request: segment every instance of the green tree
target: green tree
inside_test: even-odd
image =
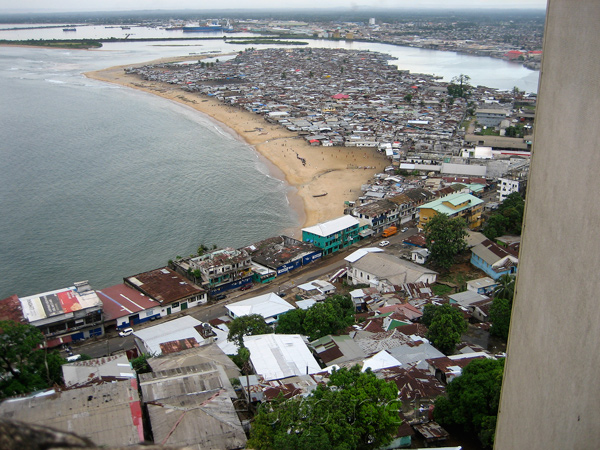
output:
[[[500,205],[495,213],[488,220],[483,229],[483,234],[490,239],[494,239],[505,234],[512,234],[519,235],[521,234],[525,203],[523,199],[519,193],[515,192],[507,196],[505,200]]]
[[[434,307],[433,313],[426,337],[430,340],[433,345],[442,352],[447,355],[453,353],[457,344],[461,341],[462,334],[466,332],[468,327],[462,313],[459,309],[453,307],[448,304]]]
[[[493,298],[501,298],[506,299],[512,302],[514,296],[515,282],[515,275],[505,274],[498,278],[498,285],[494,288],[493,293]]]
[[[148,363],[148,360],[156,355],[148,353],[144,353],[137,357],[131,360],[131,364],[133,369],[139,374],[144,373],[148,373],[152,371],[151,367]]]
[[[398,413],[397,389],[396,384],[379,379],[369,370],[363,373],[357,365],[349,369],[344,368],[333,372],[327,385],[320,385],[308,397],[285,400],[281,397],[272,403],[262,405],[252,424],[248,447],[259,450],[282,449],[296,450],[331,449],[343,450],[360,449],[375,449],[387,445],[391,440],[400,423]]]
[[[487,221],[483,229],[483,233],[489,240],[494,240],[498,237],[505,235],[509,226],[509,219],[501,214],[493,214]]]
[[[515,284],[515,276],[507,274],[503,274],[498,280],[498,284],[493,292],[493,300],[489,315],[492,326],[490,330],[490,334],[501,338],[507,341],[509,332]]]
[[[413,97],[412,94],[406,94],[404,97],[404,102],[405,100],[408,104],[409,103],[411,102]]]
[[[236,343],[239,347],[243,347],[243,337],[252,335],[267,334],[273,332],[272,328],[267,325],[263,317],[258,314],[250,314],[252,315],[241,316],[235,319],[228,325],[229,331],[228,336],[228,340]]]
[[[0,321],[0,396],[11,396],[49,387],[55,384],[62,384],[62,372],[61,367],[66,361],[58,352],[40,348],[40,346],[44,341],[44,336],[37,328],[28,324],[22,324],[6,320],[8,321]]]
[[[328,298],[323,302],[317,303],[305,311],[298,309],[287,312],[279,318],[275,332],[279,334],[300,334],[308,336],[312,340],[316,339],[329,334],[338,334],[343,330],[354,323],[354,315],[355,311],[353,302],[348,295],[335,295]]]
[[[434,264],[444,269],[448,270],[454,262],[455,256],[467,248],[467,244],[465,239],[467,235],[465,220],[460,217],[450,218],[445,214],[439,213],[428,220],[424,227],[424,233],[426,240],[427,248],[430,252],[430,261]]]
[[[276,333],[281,334],[305,334],[304,323],[306,315],[306,310],[300,309],[298,308],[285,313],[279,317],[275,331]]]
[[[434,419],[444,426],[459,426],[469,433],[476,433],[484,446],[491,446],[493,442],[503,374],[504,360],[482,359],[477,359],[467,365],[460,376],[451,381],[446,388],[446,395],[437,398],[435,402]]]
[[[508,339],[510,324],[512,304],[509,300],[502,298],[494,298],[491,305],[489,315],[489,319],[492,324],[490,331],[490,335],[499,337],[505,341]]]
[[[470,77],[467,75],[461,74],[453,78],[447,88],[449,95],[455,98],[466,98],[470,95],[472,87],[469,82],[470,82]]]
[[[303,324],[304,328],[304,334],[308,336],[313,340],[331,334],[337,334],[354,323],[354,307],[352,301],[348,296],[336,295],[331,297],[324,302],[317,303],[307,310]]]

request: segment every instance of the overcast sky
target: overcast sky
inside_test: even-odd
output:
[[[329,8],[393,8],[397,7],[418,9],[429,8],[441,9],[468,8],[524,8],[545,9],[547,0],[395,0],[284,0],[222,0],[214,2],[194,0],[0,0],[0,12],[53,12],[102,11],[145,10],[181,10],[238,9]]]

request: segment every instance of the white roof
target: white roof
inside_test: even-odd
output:
[[[388,353],[386,350],[382,350],[374,355],[370,358],[364,360],[362,370],[364,372],[369,368],[374,371],[390,367],[400,366],[401,365],[399,361]]]
[[[313,299],[307,299],[305,300],[301,300],[296,302],[297,307],[301,309],[306,310],[313,306],[317,302]]]
[[[300,335],[267,334],[263,335],[244,336],[244,343],[250,352],[250,358],[256,374],[263,376],[266,381],[284,378],[291,376],[309,374],[321,372],[322,370]]]
[[[226,305],[226,308],[236,317],[254,314],[258,314],[267,319],[291,310],[295,309],[292,305],[274,293],[270,293]]]
[[[383,252],[384,250],[380,248],[375,247],[371,247],[369,248],[365,248],[359,249],[355,251],[345,258],[343,259],[346,261],[353,263],[367,254],[373,252]]]
[[[346,215],[341,217],[334,219],[330,221],[318,224],[311,227],[304,228],[301,230],[323,237],[331,235],[346,229],[352,226],[360,224],[356,218],[349,215]]]
[[[195,338],[200,345],[205,340],[194,327],[202,325],[202,322],[190,316],[184,316],[177,319],[166,322],[161,324],[135,331],[134,334],[137,338],[143,341],[148,351],[157,355],[161,354],[160,344],[167,342],[190,338]]]

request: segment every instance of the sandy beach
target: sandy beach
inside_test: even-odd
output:
[[[98,71],[85,73],[87,77],[145,91],[189,106],[209,116],[238,135],[277,168],[281,173],[274,172],[275,176],[283,177],[287,183],[295,189],[300,200],[295,199],[291,195],[290,202],[293,207],[300,208],[298,212],[304,227],[309,226],[338,217],[342,215],[345,201],[354,200],[360,195],[360,187],[376,173],[381,172],[389,163],[387,159],[373,148],[333,147],[311,146],[302,138],[282,127],[268,123],[260,116],[225,104],[200,94],[184,92],[179,86],[162,83],[145,81],[135,75],[127,75],[124,70],[132,65],[113,67]],[[155,64],[161,62],[190,60],[189,56],[176,58],[169,58],[145,63],[140,65]]]

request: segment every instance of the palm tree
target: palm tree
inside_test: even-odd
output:
[[[494,288],[493,293],[493,298],[500,298],[508,300],[511,304],[514,296],[515,282],[515,275],[505,274],[498,279],[498,285]]]

